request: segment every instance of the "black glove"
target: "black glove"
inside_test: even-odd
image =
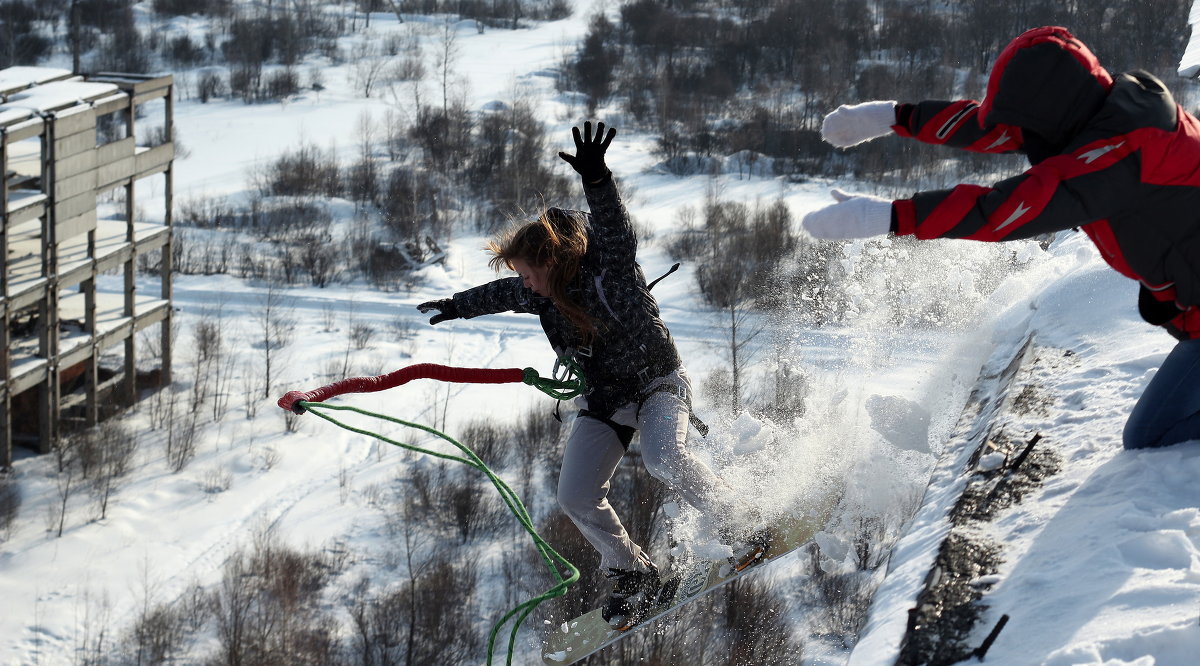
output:
[[[578,126],[572,129],[573,137],[577,153],[573,156],[561,151],[558,155],[573,167],[581,176],[585,183],[594,184],[604,180],[610,173],[604,161],[604,155],[609,145],[616,134],[616,129],[609,128],[606,136],[604,122],[597,122],[595,136],[592,135],[591,121],[587,121],[584,125],[584,130],[582,138]]]
[[[439,313],[430,318],[429,323],[435,325],[443,321],[460,318],[456,306],[452,298],[447,298],[434,301],[428,301],[417,306],[418,310],[423,313],[427,313],[436,309]]]

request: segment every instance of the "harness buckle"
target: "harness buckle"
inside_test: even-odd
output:
[[[575,350],[575,356],[586,358],[590,358],[593,354],[592,347],[590,345],[586,346],[580,347]]]
[[[654,378],[650,376],[650,367],[645,367],[638,371],[637,375],[640,382],[643,387],[649,383]]]

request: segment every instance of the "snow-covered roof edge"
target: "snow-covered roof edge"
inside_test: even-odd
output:
[[[25,66],[14,66],[0,70],[0,91],[7,90],[14,90],[71,76],[70,70],[56,68]]]

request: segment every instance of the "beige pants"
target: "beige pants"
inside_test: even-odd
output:
[[[582,417],[576,419],[566,445],[559,479],[558,498],[560,505],[588,541],[601,554],[601,570],[610,568],[633,569],[650,559],[631,539],[607,498],[611,479],[625,451],[617,435],[610,426],[594,418]],[[650,395],[639,410],[635,401],[616,410],[611,419],[618,424],[638,427],[640,434],[640,447],[644,464],[651,475],[664,483],[687,502],[719,523],[730,519],[735,501],[729,488],[705,464],[690,453],[686,446],[689,424],[689,411],[686,403],[675,393],[659,391]],[[686,372],[682,368],[653,382],[647,388],[666,383],[684,387],[690,394],[691,388]]]

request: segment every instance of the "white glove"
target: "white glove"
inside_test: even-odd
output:
[[[896,124],[895,111],[896,101],[871,101],[855,105],[842,105],[824,118],[821,131],[823,140],[839,148],[847,148],[890,133],[892,125]]]
[[[812,236],[819,239],[843,239],[864,238],[886,234],[890,231],[891,223],[892,201],[868,195],[850,194],[834,188],[831,193],[838,202],[807,213],[802,220],[803,228]]]

